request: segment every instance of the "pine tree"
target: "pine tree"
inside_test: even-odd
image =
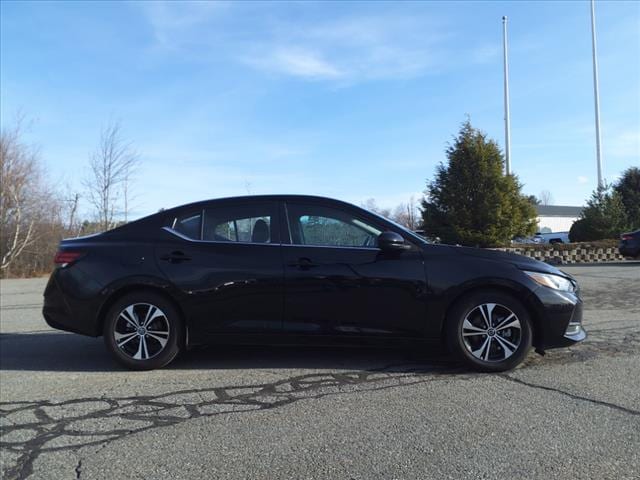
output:
[[[505,245],[514,237],[532,235],[536,228],[536,212],[529,198],[521,193],[521,185],[514,175],[503,174],[504,162],[503,157],[496,142],[487,138],[486,134],[472,127],[468,120],[462,126],[458,135],[446,150],[447,162],[438,166],[434,180],[428,184],[425,198],[423,202],[423,222],[425,231],[430,235],[441,237],[444,242],[486,247]]]
[[[613,238],[618,238],[620,234],[628,228],[628,221],[622,197],[616,190],[612,190],[610,186],[606,185],[596,189],[592,194],[581,214],[581,218],[572,225],[569,235],[571,242],[589,241]]]
[[[630,230],[640,229],[640,168],[636,167],[630,167],[623,173],[621,178],[613,187],[614,191],[618,193],[624,206]]]

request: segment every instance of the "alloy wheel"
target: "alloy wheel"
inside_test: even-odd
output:
[[[113,333],[116,345],[121,351],[134,360],[148,360],[158,355],[164,349],[168,342],[170,334],[170,326],[166,315],[161,309],[154,305],[147,303],[136,303],[128,306],[120,312],[115,322]]]
[[[522,337],[522,326],[516,314],[504,305],[493,303],[485,303],[475,307],[466,315],[462,327],[462,334],[464,345],[471,354],[478,359],[487,362],[500,362],[506,360],[514,354],[520,345]]]

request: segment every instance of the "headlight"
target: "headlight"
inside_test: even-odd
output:
[[[574,284],[568,279],[564,277],[558,275],[536,272],[528,271],[524,271],[529,277],[539,284],[552,289],[564,291],[569,292],[574,292],[575,290]]]

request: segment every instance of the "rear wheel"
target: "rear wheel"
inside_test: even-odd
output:
[[[531,348],[532,334],[530,316],[525,307],[515,298],[499,291],[485,291],[474,293],[455,304],[448,316],[446,328],[448,346],[452,353],[476,370],[490,372],[504,371],[512,369],[522,362]]]
[[[110,352],[117,361],[130,369],[145,370],[163,367],[172,361],[179,353],[182,335],[182,323],[174,306],[162,296],[152,292],[143,292],[130,293],[117,300],[107,314],[103,330],[105,344]]]

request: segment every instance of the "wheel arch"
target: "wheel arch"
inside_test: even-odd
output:
[[[135,292],[147,291],[161,296],[172,304],[178,313],[184,329],[184,334],[182,339],[184,346],[188,345],[188,340],[190,327],[183,309],[175,297],[169,291],[168,286],[160,284],[137,280],[111,289],[99,309],[97,317],[97,324],[100,337],[104,329],[104,324],[107,314],[113,305],[120,299],[126,295]]]
[[[449,320],[449,316],[451,311],[458,302],[464,297],[473,294],[486,291],[497,291],[511,296],[522,303],[531,317],[532,339],[533,346],[539,345],[542,340],[542,331],[540,315],[539,311],[535,303],[532,293],[525,289],[509,282],[499,281],[485,281],[481,284],[472,284],[464,287],[452,295],[445,308],[441,330],[441,337],[443,341],[446,333],[446,325]]]

